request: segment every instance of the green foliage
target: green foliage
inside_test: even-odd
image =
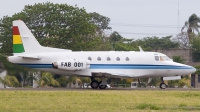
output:
[[[180,57],[182,56],[173,56],[172,58],[174,62],[183,63],[184,61],[185,60]]]
[[[60,87],[60,86],[59,82],[54,79],[52,74],[47,72],[42,72],[41,78],[38,80],[38,83],[40,87],[51,86],[56,87]]]
[[[122,39],[124,38],[117,32],[115,30],[110,36],[110,41],[112,42],[116,42],[121,40]]]
[[[110,19],[97,13],[92,13],[88,14],[84,8],[80,8],[71,6],[66,4],[55,4],[48,2],[44,3],[40,3],[32,5],[26,5],[24,9],[20,12],[15,14],[11,17],[5,16],[0,20],[0,43],[2,43],[0,51],[3,55],[12,55],[12,21],[20,19],[24,21],[29,28],[40,43],[45,46],[62,48],[66,49],[66,48],[79,51],[86,50],[94,51],[97,50],[110,50],[111,46],[107,38],[98,38],[101,36],[94,34],[98,31],[99,32],[106,29],[107,30],[112,28],[109,25]],[[20,81],[22,78],[19,74],[26,74],[30,69],[12,64],[7,61],[4,57],[0,56],[0,61],[4,66],[10,75],[16,75]]]
[[[185,78],[181,78],[183,79],[179,80],[178,85],[180,87],[182,87],[186,85],[188,88],[190,85],[191,84],[187,83],[191,81]]]
[[[160,78],[152,78],[151,82],[148,84],[151,86],[158,86],[160,83]]]
[[[193,14],[189,17],[188,22],[187,20],[181,30],[183,33],[184,28],[187,28],[187,32],[189,40],[189,41],[192,40],[195,35],[194,31],[197,31],[199,35],[199,30],[200,26],[197,24],[200,23],[200,18],[195,14]]]
[[[89,77],[80,77],[80,79],[82,82],[83,83],[90,83],[91,81]]]
[[[134,48],[129,44],[121,42],[117,43],[113,43],[113,47],[115,51],[132,51],[137,49]]]
[[[176,42],[174,42],[171,40],[171,36],[166,36],[168,37],[161,37],[163,38],[155,37],[148,37],[141,39],[139,39],[132,43],[136,46],[142,46],[140,47],[144,48],[144,50],[156,50],[163,49],[178,48],[179,46],[180,45]]]
[[[102,34],[102,31],[105,30],[109,30],[113,29],[109,26],[110,20],[110,18],[106,17],[95,12],[91,12],[93,13],[89,13],[91,17],[91,23],[95,24],[97,27],[97,32],[98,34]]]
[[[6,86],[13,87],[18,87],[19,85],[19,83],[16,77],[14,76],[7,75],[3,78],[0,77],[0,82],[4,85],[4,89]]]
[[[20,73],[15,75],[21,84],[22,87],[29,87],[33,85],[33,80],[37,81],[36,80],[38,79],[33,75],[33,72],[32,74],[29,70],[28,72],[20,72]]]
[[[15,20],[19,19],[19,18],[25,22],[28,27],[29,27],[36,38],[41,40],[45,38],[53,38],[51,42],[53,42],[50,44],[55,47],[64,48],[68,48],[76,50],[76,46],[72,46],[75,44],[85,40],[86,39],[91,39],[92,35],[94,35],[96,27],[97,26],[89,22],[91,19],[90,15],[86,12],[84,8],[80,8],[71,6],[66,4],[55,4],[48,2],[45,3],[40,3],[32,5],[26,5],[24,9],[21,12],[17,13],[11,17],[9,17],[5,16],[4,18],[0,20],[0,31],[2,40],[8,40],[6,41],[0,41],[4,43],[3,44],[1,50],[2,53],[12,53],[12,31],[10,26],[12,26],[12,21]],[[46,45],[44,41],[42,41],[41,45]]]
[[[190,83],[191,79],[190,80],[189,76],[184,76],[182,79],[178,80],[174,80],[168,81],[168,85],[169,87],[173,87],[178,86],[180,88],[184,87],[185,86],[190,87]]]
[[[200,66],[198,65],[199,66],[195,66],[196,70],[197,71],[193,74],[200,74]]]
[[[117,31],[113,32],[108,38],[103,35],[103,30],[109,30],[112,28],[109,26],[110,18],[104,16],[94,12],[92,13],[87,13],[84,8],[79,8],[76,6],[72,6],[65,4],[56,4],[48,2],[44,3],[39,3],[32,5],[26,5],[22,11],[13,15],[12,17],[4,16],[0,21],[0,42],[2,45],[0,51],[3,55],[12,55],[12,31],[11,27],[12,25],[12,21],[20,19],[24,21],[25,23],[30,29],[39,42],[44,46],[54,47],[66,49],[70,49],[76,51],[108,51],[112,49],[112,48],[117,51],[128,51],[138,49],[139,44],[144,50],[155,50],[162,49],[177,48],[178,44],[170,40],[171,36],[159,38],[157,37],[151,37],[153,38],[148,37],[143,39],[134,41],[130,39],[126,39],[121,36]],[[30,69],[12,64],[6,61],[6,59],[0,56],[0,60],[3,64],[10,75],[15,75],[21,82],[22,78],[27,79],[23,76],[20,76],[21,73],[25,75]],[[52,81],[51,76],[43,74],[41,80],[39,81],[41,86],[59,86],[58,82]],[[60,82],[62,87],[66,86],[67,83],[72,82],[72,78],[67,79],[62,77],[56,80]]]
[[[56,79],[56,80],[60,85],[62,87],[66,87],[68,83],[68,78],[64,77],[66,76],[61,76],[61,77]]]
[[[32,70],[29,68],[25,67],[14,64],[13,64],[7,61],[9,60],[5,59],[7,58],[1,55],[0,56],[0,62],[3,66],[5,70],[6,69],[9,75],[15,75],[20,73],[21,72],[26,72]]]
[[[193,61],[198,62],[200,61],[200,36],[196,36],[198,37],[192,38],[191,43],[192,55]]]
[[[130,44],[132,43],[132,39],[126,39],[121,36],[118,32],[114,31],[109,37],[110,44],[112,45],[112,49],[116,51],[128,51],[137,50]]]
[[[193,29],[194,30],[195,30],[199,33],[198,27],[199,29],[200,27],[198,24],[199,22],[200,24],[200,19],[196,14],[192,14],[189,18],[188,23],[189,21],[189,27]]]

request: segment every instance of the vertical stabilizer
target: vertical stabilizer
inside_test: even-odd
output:
[[[19,31],[18,27],[17,26],[13,26],[13,53],[21,53],[25,52],[21,37]]]
[[[23,52],[27,53],[31,53],[38,52],[40,51],[42,47],[38,42],[27,26],[26,26],[24,22],[20,20],[16,20],[14,21],[13,22],[13,53],[23,53]]]

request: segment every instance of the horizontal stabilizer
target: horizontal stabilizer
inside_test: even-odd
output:
[[[25,59],[34,59],[38,60],[42,58],[39,56],[19,56],[17,57],[21,57]]]

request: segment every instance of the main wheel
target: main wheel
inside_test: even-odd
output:
[[[99,83],[99,87],[100,89],[104,89],[108,86],[106,85],[100,85],[102,81],[100,81]]]
[[[160,86],[161,89],[165,89],[166,88],[166,84],[165,83],[161,83]]]
[[[98,81],[94,80],[91,82],[91,86],[93,89],[97,89],[99,86],[99,85]]]

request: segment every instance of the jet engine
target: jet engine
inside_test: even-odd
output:
[[[76,70],[80,70],[87,69],[90,67],[90,61],[89,60],[81,59],[68,59],[66,60],[54,62],[52,63],[53,67],[53,68],[67,70],[74,70],[72,71]]]

